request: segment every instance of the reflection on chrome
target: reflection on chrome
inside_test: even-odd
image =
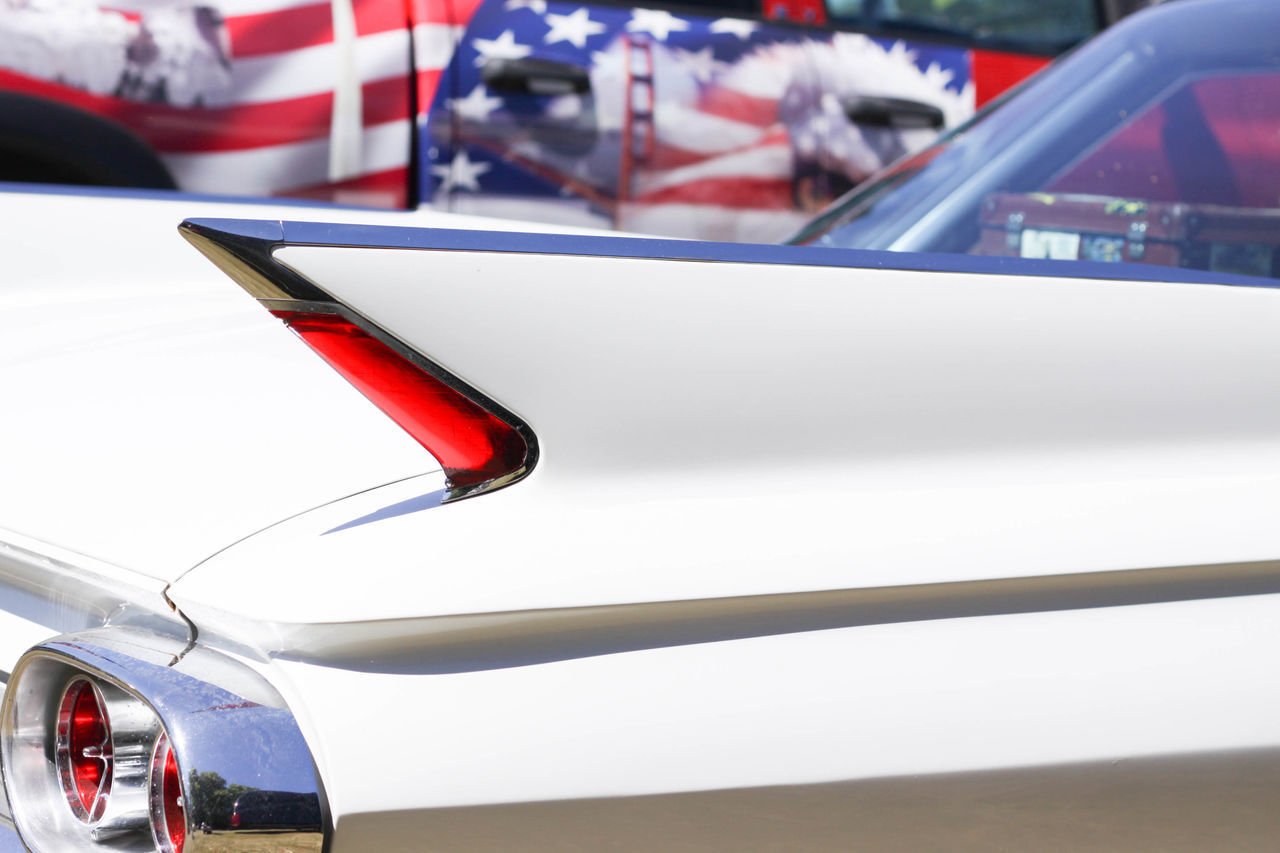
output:
[[[186,648],[181,639],[129,629],[103,629],[59,637],[28,652],[17,664],[0,710],[0,739],[5,785],[19,832],[32,851],[143,849],[191,853],[222,848],[216,837],[233,834],[236,851],[321,851],[328,816],[312,758],[294,719],[274,689],[254,671],[227,656],[202,647]]]

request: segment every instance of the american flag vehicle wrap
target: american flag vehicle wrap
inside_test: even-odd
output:
[[[486,0],[473,16],[447,73],[431,115],[431,171],[424,196],[448,195],[454,209],[497,214],[537,206],[538,218],[715,239],[777,239],[840,190],[932,140],[937,130],[858,127],[844,116],[841,100],[857,94],[906,98],[938,108],[948,126],[971,116],[976,100],[970,49],[923,45],[725,17],[679,15],[665,10],[527,0]],[[588,70],[589,86],[584,93],[552,95],[495,92],[484,73],[496,64],[524,60],[532,56]]]
[[[447,209],[714,239],[777,239],[845,188],[972,114],[976,106],[1044,63],[1045,59],[734,17],[615,5],[581,5],[548,0],[116,0],[0,0],[0,89],[54,101],[124,126],[154,151],[179,188],[198,192],[297,196],[390,207],[426,204]],[[907,127],[850,120],[849,102],[886,98],[906,101],[939,121]]]
[[[199,5],[153,0],[114,0],[108,5],[75,0],[0,0],[0,87],[58,101],[125,125],[156,151],[180,188],[202,192],[313,197],[393,207],[407,204],[413,119],[410,12],[400,0],[322,0],[219,0]],[[434,26],[449,32],[447,22],[435,22]]]

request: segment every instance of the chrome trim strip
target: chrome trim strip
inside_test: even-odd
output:
[[[239,231],[220,230],[196,220],[186,220],[179,227],[180,234],[268,310],[295,310],[337,314],[354,323],[371,336],[451,389],[466,397],[515,430],[526,444],[524,464],[507,474],[472,486],[450,488],[440,503],[456,501],[505,487],[526,477],[536,465],[539,454],[538,439],[528,424],[492,398],[461,380],[384,330],[369,318],[331,296],[314,282],[274,257],[275,249],[288,245],[301,245],[286,239],[282,222],[257,222]]]
[[[0,593],[4,599],[3,611],[49,629],[47,635],[100,627],[106,624],[130,625],[161,634],[186,637],[188,627],[174,612],[164,594],[166,582],[140,575],[117,566],[0,529]]]
[[[368,672],[397,673],[447,673],[511,667],[639,650],[823,630],[898,623],[1177,602],[1280,593],[1280,560],[1081,573],[648,603],[441,616],[354,623],[236,623],[236,636],[250,639],[271,656]]]
[[[290,268],[274,260],[272,254],[275,248],[285,244],[283,229],[279,222],[256,222],[257,228],[234,232],[212,228],[191,219],[178,226],[180,234],[249,293],[257,299],[291,300],[334,305],[335,300],[316,285]]]
[[[1276,279],[1150,265],[936,253],[899,252],[807,246],[708,242],[668,238],[504,232],[380,225],[361,225],[281,220],[271,221],[201,218],[187,220],[183,227],[199,228],[203,232],[260,238],[266,234],[288,245],[430,250],[627,258],[712,263],[739,263],[846,268],[852,273],[860,268],[964,274],[1096,279],[1137,282],[1211,284],[1269,288],[1280,287]]]
[[[42,687],[68,672],[85,672],[131,695],[153,710],[174,744],[183,782],[188,824],[185,851],[224,850],[220,835],[233,834],[236,851],[321,851],[331,821],[319,774],[298,725],[275,689],[258,673],[222,653],[198,646],[186,650],[181,640],[137,630],[107,628],[59,637],[35,647],[18,662],[12,678],[25,689],[7,690],[0,715],[6,791],[14,784],[11,763],[16,738],[38,737]],[[241,793],[259,791],[283,801],[312,803],[300,819],[298,809],[278,809],[230,829],[231,810]],[[21,801],[14,817],[24,834],[45,831],[39,826],[24,826]],[[220,828],[209,835],[201,830],[202,815]]]
[[[1035,851],[1039,853],[1154,851],[1184,853],[1275,850],[1280,832],[1280,812],[1273,805],[1280,786],[1280,748],[1117,758],[1116,760],[748,788],[345,814],[335,829],[335,850],[416,850],[417,839],[430,838],[433,849],[491,853],[538,850],[572,849],[635,853],[659,850],[752,853],[801,850],[805,853],[846,853],[852,851]]]

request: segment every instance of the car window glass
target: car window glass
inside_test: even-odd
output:
[[[670,4],[660,3],[656,5],[673,5],[691,12],[711,15],[732,14],[741,16],[752,17],[759,15],[760,9],[759,0],[675,0]]]
[[[646,4],[638,4],[641,8],[662,9],[669,9],[678,14],[720,16],[731,14],[738,17],[757,18],[761,16],[761,0],[651,0]],[[630,8],[638,5],[628,0],[599,0],[600,5]]]
[[[830,212],[802,239],[826,244],[1048,259],[1138,263],[1280,279],[1280,70],[1241,69],[1183,75],[1153,89],[1138,89],[1088,116],[1097,126],[1082,122],[1060,125],[1050,144],[1010,156],[1010,167],[996,180],[972,181],[937,208],[949,212],[927,227],[909,224],[888,230],[877,244],[868,238],[877,217],[891,217],[912,202],[911,193],[897,193],[897,187],[965,150],[963,131],[919,156],[904,161],[846,199],[842,213]],[[1134,67],[1131,78],[1152,83]]]
[[[863,16],[865,12],[866,0],[828,0],[827,5],[828,13],[831,18],[837,20],[846,20],[850,18],[857,18]]]
[[[1099,30],[1097,7],[1092,0],[827,0],[828,14],[833,21],[845,24],[928,30],[980,42],[1007,43],[1047,49],[1059,49],[1083,40]]]
[[[1217,76],[1182,82],[1165,97],[1137,115],[1045,186],[1047,192],[1126,196],[1156,201],[1262,208],[1280,207],[1280,74],[1262,74]]]
[[[1280,72],[1223,74],[1181,80],[1039,186],[1010,186],[1018,192],[992,192],[983,201],[971,254],[1135,262],[1267,277],[1280,277]]]

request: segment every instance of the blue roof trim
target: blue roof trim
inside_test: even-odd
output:
[[[382,210],[386,209],[308,199],[285,197],[245,196],[187,192],[176,190],[27,183],[7,181],[0,181],[0,192],[42,195],[83,196],[98,198],[118,198],[163,201],[191,201],[233,204],[249,204],[316,209],[351,210]]]
[[[722,262],[1073,278],[1149,282],[1210,284],[1270,288],[1280,287],[1280,281],[1249,276],[1150,265],[927,253],[912,253],[802,246],[704,242],[656,238],[480,231],[381,225],[359,225],[282,221],[283,244],[549,254],[713,262]],[[261,240],[264,226],[260,221],[204,218],[188,220],[197,226]]]

